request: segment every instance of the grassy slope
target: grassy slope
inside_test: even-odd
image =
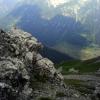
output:
[[[62,67],[63,68],[62,73],[62,74],[66,75],[64,74],[70,74],[69,71],[69,69],[73,68],[80,71],[78,72],[81,74],[87,73],[96,72],[100,67],[100,61],[97,60],[97,61],[94,59],[91,60],[83,61],[73,60],[75,61],[69,61],[63,62],[57,65],[57,67]]]
[[[96,72],[100,67],[100,57],[98,57],[93,59],[84,61],[75,60],[63,62],[57,65],[57,67],[62,67],[63,71],[62,69],[62,74],[66,75],[69,74],[73,74],[68,72],[70,71],[67,71],[71,68],[75,68],[73,69],[79,70],[79,74],[87,74]],[[95,86],[89,85],[92,83],[88,81],[84,81],[75,79],[66,79],[64,80],[67,85],[72,87],[72,88],[77,90],[83,95],[92,94],[93,93],[95,88],[93,87]]]

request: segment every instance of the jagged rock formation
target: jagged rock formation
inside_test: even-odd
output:
[[[39,54],[39,50],[43,47],[41,43],[38,42],[36,38],[32,37],[31,34],[22,31],[18,29],[13,29],[9,32],[7,32],[7,33],[2,30],[0,30],[0,100],[90,100],[89,98],[81,96],[79,93],[74,90],[67,88],[66,87],[63,82],[63,78],[61,74],[57,72],[58,71],[54,68],[54,64],[49,60],[50,59],[44,58]]]

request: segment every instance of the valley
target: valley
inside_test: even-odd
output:
[[[43,44],[52,49],[62,53],[71,57],[75,59],[85,60],[94,58],[100,55],[100,29],[100,22],[99,24],[100,14],[99,12],[100,8],[100,3],[98,0],[92,1],[94,0],[75,0],[77,1],[71,0],[66,0],[60,1],[62,0],[56,1],[50,0],[42,2],[41,0],[29,0],[26,2],[23,0],[19,0],[11,3],[13,4],[10,9],[7,5],[8,8],[5,8],[8,10],[3,11],[7,14],[6,15],[2,13],[3,17],[0,20],[0,27],[5,29],[10,29],[10,27],[15,26],[25,31],[29,32],[34,36],[40,40]],[[6,4],[2,0],[1,5]],[[8,1],[12,2],[10,0]]]
[[[100,52],[100,47],[96,46],[89,46],[81,48],[81,47],[73,45],[71,45],[67,43],[58,43],[60,44],[53,47],[54,50],[58,50],[59,52],[63,52],[64,54],[68,54],[75,59],[84,60],[91,59],[99,56]]]

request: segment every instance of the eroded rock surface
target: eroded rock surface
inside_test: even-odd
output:
[[[63,78],[61,74],[57,72],[54,66],[53,62],[46,58],[43,58],[40,53],[39,55],[39,50],[43,47],[42,45],[36,38],[32,37],[32,35],[26,32],[24,32],[18,29],[13,29],[9,32],[7,32],[7,33],[2,30],[0,30],[0,100],[89,100],[89,98],[83,97],[78,93],[77,92],[66,87],[63,82]]]

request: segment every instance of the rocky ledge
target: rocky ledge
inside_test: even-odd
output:
[[[63,80],[63,78],[61,74],[57,72],[57,71],[54,66],[53,62],[46,58],[43,58],[39,52],[39,50],[43,48],[42,44],[35,38],[30,34],[21,30],[17,29],[12,29],[12,30],[8,32],[4,32],[3,30],[0,30],[0,100],[90,100],[89,98],[81,96],[79,93],[74,90],[70,89],[64,85]]]

